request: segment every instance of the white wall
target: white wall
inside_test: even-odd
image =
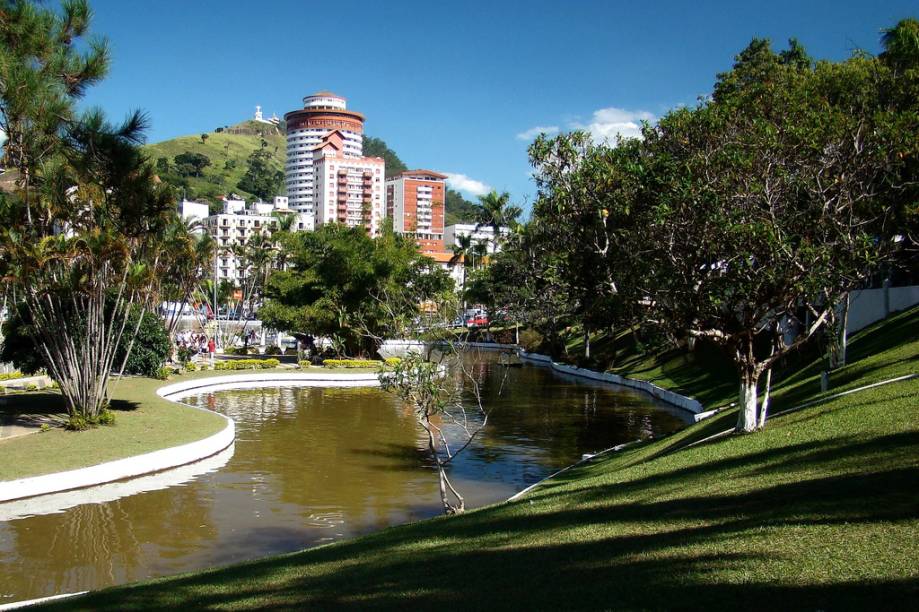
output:
[[[905,287],[894,287],[853,291],[850,298],[850,307],[847,328],[847,333],[853,333],[862,329],[875,322],[885,318],[892,313],[911,307],[919,303],[919,286],[907,286]]]

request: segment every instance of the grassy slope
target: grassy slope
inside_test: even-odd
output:
[[[212,197],[216,195],[224,195],[231,192],[242,193],[236,186],[246,171],[248,158],[251,153],[260,147],[261,136],[208,132],[208,138],[203,144],[199,135],[182,136],[155,144],[149,144],[144,148],[151,160],[155,162],[160,157],[167,157],[171,165],[175,156],[185,152],[202,153],[211,160],[211,165],[205,168],[203,178],[189,177],[189,184],[199,196],[204,195]],[[273,153],[277,169],[282,170],[286,155],[286,138],[281,135],[270,135],[265,137],[269,151]],[[228,159],[236,160],[236,167],[227,171],[224,166]]]
[[[56,605],[61,609],[118,609],[197,607],[244,609],[269,607],[404,608],[410,598],[412,607],[550,609],[591,608],[844,609],[916,609],[919,599],[919,380],[914,379],[833,400],[773,419],[765,432],[748,436],[731,436],[689,448],[681,447],[731,426],[736,415],[730,411],[662,440],[642,445],[569,471],[515,503],[492,506],[458,517],[411,524],[335,545],[208,572],[104,591]],[[836,391],[919,370],[919,308],[860,334],[852,343],[852,363],[836,375]],[[816,365],[785,381],[775,396],[777,409],[814,397],[819,386]]]
[[[116,420],[115,426],[98,428],[82,432],[72,432],[61,429],[0,441],[0,481],[39,475],[83,467],[195,441],[216,433],[225,427],[225,421],[214,414],[185,407],[157,396],[155,390],[167,382],[135,376],[112,383],[112,394]],[[64,411],[62,398],[56,393],[33,393],[9,397],[2,410],[8,413],[49,413]],[[251,373],[247,371],[204,371],[170,378],[169,384],[188,379]],[[311,372],[324,375],[343,372],[356,373],[363,371],[311,368]],[[259,372],[290,372],[291,370],[259,370]]]

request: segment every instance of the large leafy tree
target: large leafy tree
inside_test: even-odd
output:
[[[752,431],[765,417],[757,405],[759,378],[783,355],[806,341],[832,318],[838,303],[885,259],[890,242],[881,238],[893,212],[896,152],[910,137],[885,128],[890,119],[874,113],[880,96],[876,62],[860,57],[839,64],[821,63],[813,69],[804,62],[789,62],[756,40],[739,58],[733,71],[721,76],[714,99],[695,108],[671,112],[656,127],[646,129],[643,162],[649,169],[639,203],[650,211],[646,240],[654,240],[657,247],[644,253],[650,260],[644,291],[651,299],[651,317],[676,331],[681,328],[726,347],[734,357],[741,380],[737,430]],[[783,337],[790,327],[796,328],[796,339],[787,343]]]
[[[67,0],[58,11],[36,7],[32,2],[6,1],[0,7],[0,125],[7,133],[4,155],[19,174],[16,192],[0,200],[0,272],[15,302],[23,304],[35,330],[37,345],[52,377],[58,381],[75,424],[95,421],[108,402],[108,377],[115,366],[116,347],[126,340],[128,354],[138,327],[128,328],[128,312],[134,304],[149,304],[153,297],[157,264],[162,251],[159,239],[169,216],[174,214],[172,193],[155,181],[154,173],[138,148],[146,123],[142,114],[134,113],[120,126],[109,125],[97,110],[80,115],[73,109],[87,88],[103,77],[109,64],[106,43],[95,38],[84,44],[91,14],[85,0]]]
[[[375,239],[369,237],[362,227],[350,228],[337,224],[326,224],[314,232],[296,233],[286,238],[287,269],[275,271],[268,280],[266,292],[267,301],[260,311],[261,320],[271,328],[338,338],[351,354],[375,352],[379,338],[403,329],[420,314],[422,302],[448,292],[452,286],[449,276],[431,260],[421,255],[412,241],[390,231]]]

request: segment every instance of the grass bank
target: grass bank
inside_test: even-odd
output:
[[[0,441],[0,481],[4,481],[80,468],[192,442],[213,435],[225,427],[225,421],[215,414],[193,409],[159,397],[155,390],[164,385],[191,379],[259,373],[292,373],[290,369],[271,370],[201,371],[174,376],[167,381],[138,377],[129,377],[112,382],[112,407],[116,417],[116,424],[79,432],[67,431],[61,428]],[[39,392],[5,397],[0,412],[4,414],[59,414],[65,411],[63,398],[56,392]],[[336,371],[322,368],[311,368],[303,372],[319,375],[327,375]]]
[[[326,547],[225,568],[102,591],[49,606],[54,609],[128,610],[174,607],[228,609],[281,608],[434,608],[595,609],[617,608],[816,609],[916,609],[919,597],[919,382],[915,379],[834,399],[772,419],[766,431],[752,435],[733,435],[690,447],[686,446],[733,425],[736,415],[730,410],[667,438],[631,448],[577,468],[541,486],[518,502],[492,506],[457,517],[415,523]],[[834,392],[919,370],[919,308],[858,334],[851,345],[851,364],[834,375]],[[776,394],[776,410],[820,397],[817,362],[784,380]]]

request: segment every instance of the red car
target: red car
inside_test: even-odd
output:
[[[488,325],[488,318],[483,315],[478,315],[474,317],[467,320],[467,327],[482,327]]]

